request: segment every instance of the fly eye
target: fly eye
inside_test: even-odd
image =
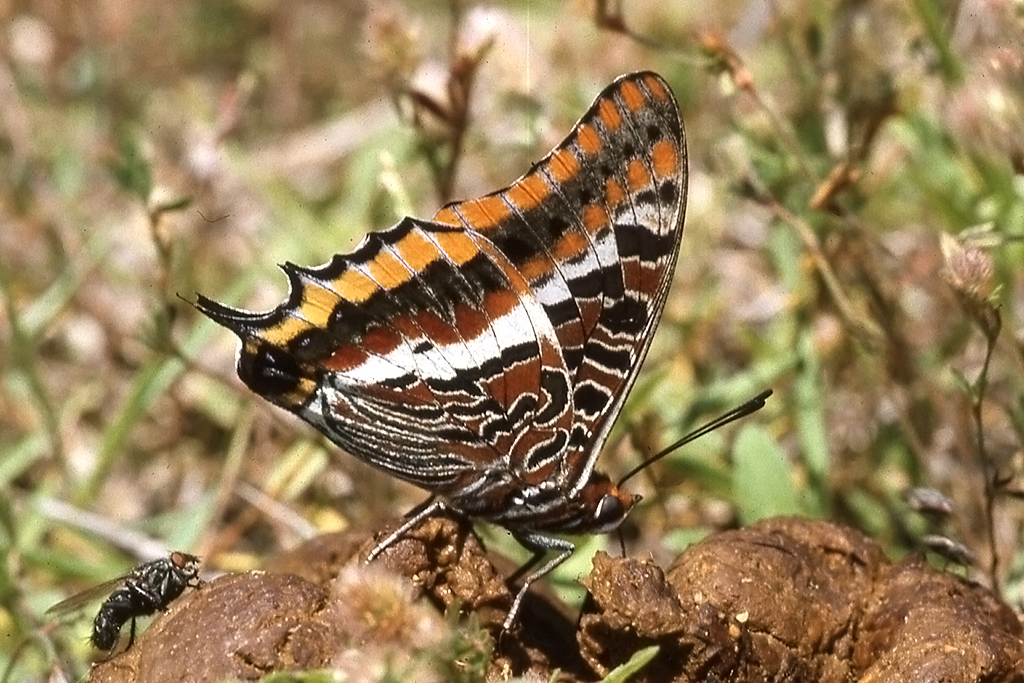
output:
[[[620,498],[611,494],[605,494],[600,500],[594,513],[593,521],[595,528],[595,533],[602,533],[610,531],[618,527],[627,515],[628,511]]]

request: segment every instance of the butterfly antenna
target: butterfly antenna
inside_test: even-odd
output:
[[[618,483],[620,487],[628,480],[647,467],[684,445],[731,422],[751,414],[763,408],[768,397],[773,393],[771,389],[766,389],[744,403],[732,409],[686,435],[680,439],[640,464],[624,476]]]

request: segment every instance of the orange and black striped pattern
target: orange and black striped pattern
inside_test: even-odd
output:
[[[272,311],[252,314],[199,297],[198,309],[240,336],[238,375],[254,392],[307,420],[348,452],[439,497],[438,505],[506,526],[531,548],[565,550],[564,542],[542,535],[549,532],[586,532],[612,527],[624,518],[635,499],[594,471],[595,461],[643,361],[666,300],[682,236],[687,177],[685,136],[676,101],[664,80],[651,71],[622,76],[604,90],[562,143],[507,189],[442,207],[429,221],[407,218],[388,230],[368,235],[355,251],[316,268],[283,265],[291,286],[288,299]]]

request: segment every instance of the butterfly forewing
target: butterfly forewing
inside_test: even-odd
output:
[[[285,266],[291,289],[288,299],[270,313],[245,313],[199,296],[198,308],[242,338],[238,374],[254,391],[309,421],[347,451],[395,475],[443,496],[459,511],[522,528],[557,526],[558,513],[545,518],[522,503],[524,493],[573,497],[586,483],[600,449],[643,360],[664,305],[681,236],[686,184],[685,145],[676,103],[661,77],[648,72],[623,76],[605,89],[563,142],[510,187],[478,199],[447,205],[430,222],[406,219],[391,229],[368,236],[354,252],[315,269]]]
[[[378,290],[363,304],[375,319],[347,343],[336,343],[318,366],[323,374],[312,401],[301,407],[299,413],[353,453],[402,478],[448,496],[459,496],[485,469],[502,467],[502,459],[515,448],[513,428],[527,412],[534,418],[536,436],[547,428],[537,418],[536,404],[507,390],[511,367],[520,393],[537,396],[547,374],[566,375],[556,340],[545,315],[510,262],[479,234],[408,218],[395,228],[368,240],[385,246],[369,257],[365,272],[373,272],[378,259],[404,264],[404,280],[374,278]],[[344,289],[336,277],[332,287]]]
[[[550,480],[554,468],[558,484],[576,491],[586,482],[613,421],[636,376],[664,306],[681,238],[686,189],[686,147],[676,102],[664,82],[654,73],[638,73],[619,79],[604,90],[563,143],[511,187],[476,200],[452,204],[440,210],[434,219],[483,233],[512,260],[547,313],[557,335],[569,376],[573,422],[564,450],[539,454],[523,448],[513,453],[513,466],[524,480],[534,484]]]

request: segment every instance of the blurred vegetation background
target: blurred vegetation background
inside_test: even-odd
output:
[[[310,428],[251,395],[233,376],[234,337],[199,316],[189,303],[196,292],[255,310],[271,309],[286,296],[278,262],[318,265],[406,215],[428,217],[445,202],[506,186],[562,139],[599,90],[620,73],[653,68],[672,84],[684,112],[690,157],[690,199],[676,282],[650,356],[598,466],[617,475],[707,418],[769,386],[776,392],[763,412],[681,450],[630,483],[646,498],[624,527],[628,550],[664,562],[701,535],[775,514],[794,513],[843,521],[871,534],[893,557],[955,542],[975,558],[966,569],[933,554],[936,562],[993,587],[1020,611],[1024,548],[1024,4],[1005,0],[717,2],[648,0],[541,2],[255,0],[76,3],[8,0],[0,5],[0,670],[15,682],[84,672],[91,615],[71,625],[56,625],[43,611],[63,597],[173,548],[200,554],[208,571],[244,570],[318,532],[354,527],[372,529],[420,501],[424,495],[336,451]],[[905,501],[913,487],[935,488],[953,504],[945,521],[928,521]],[[566,597],[597,547],[617,542],[600,536],[583,547],[553,582]],[[503,531],[481,529],[502,552],[519,552]]]

